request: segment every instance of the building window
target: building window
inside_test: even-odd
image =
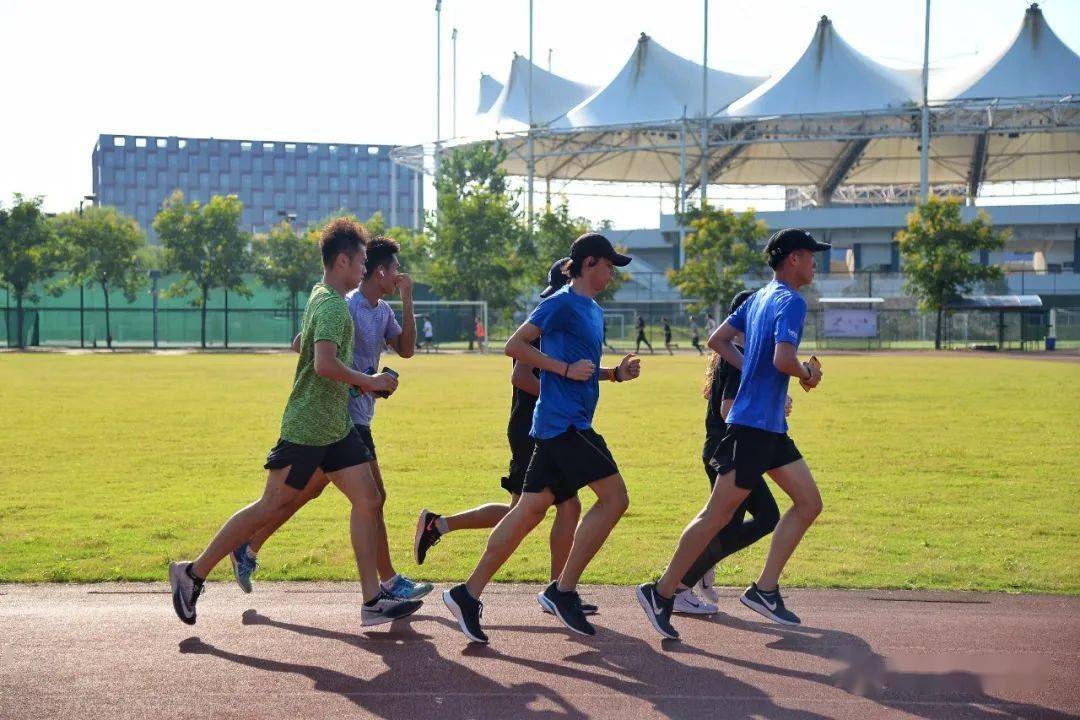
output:
[[[275,149],[275,144],[272,142],[264,142],[262,145],[263,151],[267,150],[272,151]]]
[[[126,147],[126,138],[122,137],[113,137],[113,147]]]
[[[285,145],[285,151],[288,153],[295,153],[296,149],[297,146],[295,144],[287,143]]]
[[[241,151],[247,152],[251,151],[253,146],[252,142],[248,141],[243,141],[240,143]]]

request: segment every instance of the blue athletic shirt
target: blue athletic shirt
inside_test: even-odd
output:
[[[774,279],[755,293],[726,319],[729,324],[746,335],[741,384],[727,420],[729,424],[741,425],[776,433],[786,433],[788,428],[784,410],[790,376],[780,372],[773,364],[776,343],[792,343],[797,349],[801,341],[807,308],[805,300],[791,287]]]
[[[565,432],[572,426],[580,430],[591,428],[592,419],[599,396],[599,372],[603,339],[603,314],[599,305],[591,298],[574,293],[570,285],[566,285],[541,302],[531,313],[527,322],[541,329],[541,351],[548,356],[571,364],[584,358],[594,362],[596,371],[589,380],[582,382],[564,378],[562,374],[540,371],[540,395],[535,407],[530,435],[537,439],[549,439]]]

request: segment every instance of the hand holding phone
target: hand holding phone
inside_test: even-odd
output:
[[[809,368],[811,375],[810,379],[800,379],[800,386],[807,392],[816,387],[819,383],[822,377],[822,366],[816,355],[812,355],[805,364]]]
[[[388,377],[387,389],[372,393],[377,397],[386,399],[397,389],[398,381],[398,373],[390,368],[384,366],[380,374]]]

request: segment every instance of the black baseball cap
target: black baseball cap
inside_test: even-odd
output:
[[[789,228],[778,231],[772,235],[767,244],[765,250],[768,264],[774,268],[783,257],[795,250],[802,249],[818,252],[831,249],[831,244],[818,242],[807,230]]]
[[[542,298],[547,298],[566,284],[569,280],[568,276],[562,271],[563,267],[572,260],[568,257],[564,257],[554,262],[549,270],[547,277],[547,287],[538,294]]]
[[[621,267],[628,265],[632,258],[617,252],[611,242],[603,235],[593,232],[589,232],[580,236],[572,243],[570,251],[570,259],[578,260],[590,257],[600,257],[608,259],[615,265]]]

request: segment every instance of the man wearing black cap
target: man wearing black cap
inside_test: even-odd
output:
[[[597,494],[597,500],[575,531],[571,552],[557,580],[538,595],[538,602],[574,632],[593,636],[596,630],[585,617],[576,586],[583,571],[628,507],[627,489],[604,439],[592,429],[592,419],[599,395],[600,380],[620,382],[637,378],[641,363],[630,353],[616,367],[602,368],[603,315],[594,298],[613,279],[615,267],[628,265],[630,258],[618,253],[604,236],[587,232],[572,243],[569,261],[564,268],[571,282],[542,301],[506,344],[506,354],[541,371],[539,397],[533,415],[531,433],[536,445],[525,475],[521,499],[491,532],[485,553],[466,582],[444,592],[443,598],[465,635],[473,642],[488,642],[480,623],[482,604],[478,599],[489,581],[552,506],[570,501],[586,485]],[[540,337],[540,350],[531,343]]]
[[[414,554],[417,564],[423,564],[430,549],[445,535],[456,530],[493,528],[520,500],[526,471],[536,443],[530,435],[535,404],[540,392],[539,370],[525,363],[514,360],[512,377],[513,395],[507,435],[512,454],[507,475],[502,478],[501,487],[512,495],[509,504],[490,503],[447,516],[442,516],[425,509],[420,514],[414,539]],[[551,565],[551,579],[558,578],[569,554],[581,508],[578,498],[574,497],[556,506],[556,516],[550,533]],[[570,262],[570,258],[561,258],[552,265],[547,275],[547,286],[540,293],[540,298],[545,299],[564,286],[570,279],[563,273],[563,267]],[[597,612],[594,605],[582,605],[586,615]],[[531,344],[537,349],[541,348],[538,338]]]
[[[815,263],[814,253],[831,248],[802,230],[786,229],[773,234],[766,247],[766,259],[774,271],[774,279],[731,314],[709,339],[708,345],[742,373],[742,381],[727,420],[729,427],[711,461],[719,474],[706,507],[685,527],[677,549],[660,581],[638,586],[637,597],[652,626],[666,638],[679,638],[670,621],[674,593],[680,581],[713,535],[728,523],[760,476],[767,473],[791,498],[794,503],[776,526],[766,563],[757,581],[739,598],[748,607],[778,623],[800,624],[799,618],[785,607],[778,584],[781,571],[805,532],[822,509],[822,501],[811,472],[786,430],[785,407],[789,377],[796,377],[807,389],[816,387],[822,378],[820,368],[800,361],[796,352],[802,336],[807,305],[796,290],[813,282]],[[732,342],[739,332],[745,333],[745,353],[741,353]]]

